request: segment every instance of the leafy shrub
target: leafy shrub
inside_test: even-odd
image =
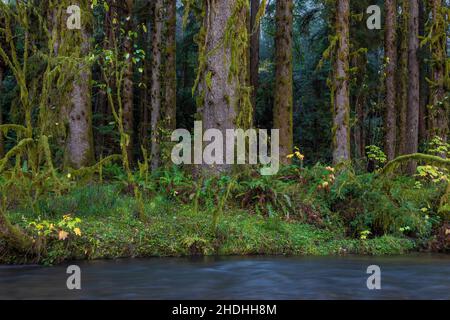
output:
[[[362,232],[370,231],[371,235],[378,236],[386,234],[402,234],[424,238],[431,234],[433,226],[438,222],[437,211],[441,190],[438,186],[431,184],[426,187],[417,186],[415,178],[404,177],[388,180],[375,174],[354,175],[350,170],[339,176],[331,193],[331,209],[339,213],[343,220],[348,234],[358,238]]]

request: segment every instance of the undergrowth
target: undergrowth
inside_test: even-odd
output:
[[[336,173],[334,168],[317,165],[308,169],[293,165],[281,169],[279,175],[262,177],[250,170],[231,176],[213,176],[197,180],[178,167],[169,168],[143,180],[137,173],[134,180],[143,196],[139,201],[129,189],[127,178],[118,174],[116,165],[110,164],[103,169],[102,184],[93,180],[84,183],[68,182],[73,185],[60,194],[50,193],[41,194],[35,202],[13,202],[8,209],[9,220],[30,235],[41,247],[39,256],[15,253],[0,241],[0,260],[8,262],[28,262],[55,263],[70,259],[88,259],[130,257],[195,255],[312,254],[316,255],[358,253],[369,254],[396,254],[419,248],[428,249],[433,245],[440,250],[449,250],[446,246],[439,243],[439,229],[444,221],[438,211],[446,184],[419,177],[384,177],[377,173],[356,174],[351,168]],[[139,202],[143,204],[144,220],[138,211]]]

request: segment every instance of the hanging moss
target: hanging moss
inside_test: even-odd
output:
[[[195,41],[198,46],[198,63],[197,74],[191,94],[195,94],[201,81],[205,80],[207,87],[211,82],[211,73],[206,70],[208,56],[212,54],[222,46],[230,50],[230,63],[228,75],[228,79],[229,83],[235,81],[237,88],[237,96],[235,101],[230,101],[237,110],[236,125],[241,128],[247,128],[251,127],[253,120],[253,109],[251,103],[251,93],[252,89],[248,83],[248,60],[249,32],[247,22],[249,9],[249,2],[245,0],[236,0],[231,15],[228,20],[224,32],[224,36],[220,45],[207,53],[208,35],[208,27],[211,19],[210,15],[215,10],[214,5],[214,1],[210,0],[201,1],[200,7],[201,11],[197,14],[197,18],[202,20],[202,26],[199,32],[195,37]],[[187,19],[192,8],[197,4],[195,0],[184,0],[185,11],[182,25],[186,25]],[[255,25],[257,25],[264,14],[267,0],[263,0],[256,17]],[[201,109],[205,103],[204,98],[204,93],[200,92],[196,99],[198,108]],[[252,32],[257,32],[254,27]]]

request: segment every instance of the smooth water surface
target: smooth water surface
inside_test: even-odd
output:
[[[68,265],[50,267],[32,266],[0,266],[0,299],[248,299],[450,299],[450,255],[427,255],[420,254],[390,257],[365,257],[357,256],[335,257],[241,257],[129,259],[110,261],[75,262],[81,269],[81,290],[73,291],[67,290],[66,281],[69,276],[66,271]],[[366,282],[369,276],[366,272],[369,265],[378,265],[381,269],[381,290],[368,290]]]

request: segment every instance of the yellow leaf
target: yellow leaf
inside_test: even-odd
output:
[[[81,236],[81,230],[78,228],[74,228],[73,230],[74,232],[77,236]]]
[[[68,237],[68,233],[62,230],[60,232],[59,230],[58,238],[59,236],[59,240],[64,240]]]

